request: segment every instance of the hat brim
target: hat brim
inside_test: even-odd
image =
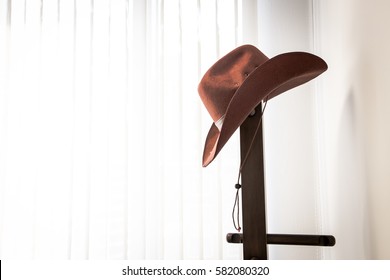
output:
[[[319,57],[305,52],[293,52],[291,53],[285,53],[274,57],[262,64],[251,73],[237,90],[230,102],[227,108],[223,124],[220,131],[213,122],[206,138],[203,155],[203,168],[211,163],[233,134],[241,125],[254,109],[267,97],[267,101],[288,90],[303,84],[316,77],[328,69],[326,62]]]

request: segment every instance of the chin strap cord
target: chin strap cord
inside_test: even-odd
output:
[[[232,212],[232,216],[233,224],[236,230],[239,232],[241,231],[240,220],[240,196],[239,191],[242,187],[240,183],[242,170],[246,162],[254,142],[254,140],[260,127],[265,109],[266,109],[268,98],[266,98],[257,127],[253,136],[248,150],[245,156],[243,161],[241,162],[238,175],[237,182],[235,185],[236,191],[235,199]]]
[[[237,188],[236,193],[235,200],[233,208],[232,215],[233,224],[236,230],[239,232],[241,231],[240,222],[240,214],[239,207],[240,209],[239,202],[239,190],[241,187],[241,185],[237,183],[235,186],[236,190]],[[237,209],[237,223],[236,225],[236,220],[234,216],[235,212],[235,209]]]

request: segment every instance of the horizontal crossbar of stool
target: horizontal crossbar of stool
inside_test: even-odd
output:
[[[336,241],[334,236],[328,235],[310,235],[304,234],[300,235],[292,234],[267,234],[267,244],[280,245],[292,245],[315,246],[324,246],[331,247],[335,245]],[[239,233],[228,233],[226,237],[228,243],[243,243],[243,234]]]

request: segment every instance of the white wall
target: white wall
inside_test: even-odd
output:
[[[388,217],[390,210],[390,173],[387,169],[390,165],[390,131],[388,123],[390,112],[386,107],[390,104],[389,63],[390,36],[388,30],[390,20],[386,14],[390,7],[390,1],[326,1],[314,0],[274,1],[258,0],[259,20],[259,47],[269,56],[284,52],[302,50],[314,53],[325,59],[329,66],[329,70],[312,82],[271,101],[267,110],[265,127],[267,160],[268,223],[269,231],[278,232],[326,233],[335,235],[337,242],[334,248],[270,247],[270,258],[378,259],[390,259],[390,221]]]
[[[317,106],[319,119],[319,125],[321,136],[319,140],[322,166],[321,172],[322,178],[322,186],[326,191],[326,200],[322,199],[324,212],[326,216],[329,229],[336,235],[337,245],[330,253],[331,258],[340,259],[363,259],[372,257],[370,239],[368,203],[367,165],[364,159],[366,153],[363,140],[364,131],[360,106],[362,96],[360,91],[358,76],[360,70],[359,59],[359,38],[357,17],[358,4],[354,1],[332,1],[325,3],[318,1],[315,5],[316,43],[321,55],[329,63],[329,69],[324,77],[317,96],[318,100]]]
[[[390,21],[387,15],[390,5],[389,1],[318,1],[319,23],[318,33],[320,38],[319,44],[323,57],[328,61],[330,68],[323,81],[320,106],[323,111],[324,139],[327,183],[329,191],[328,197],[330,226],[339,236],[339,245],[332,253],[333,258],[361,258],[390,259],[390,221],[388,217],[390,210],[390,175],[387,170],[390,164],[390,132],[388,124],[390,114],[388,109],[390,85],[388,80],[390,56],[388,52],[390,45],[390,39],[388,28]]]

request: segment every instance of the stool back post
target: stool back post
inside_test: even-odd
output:
[[[241,162],[243,162],[252,141],[253,137],[258,125],[260,125],[247,159],[242,169],[241,178],[242,203],[243,245],[243,250],[244,260],[248,260],[255,259],[264,260],[268,259],[267,248],[266,210],[265,184],[264,169],[263,142],[263,127],[261,117],[262,107],[262,103],[256,107],[255,115],[248,117],[240,127],[240,144]]]

